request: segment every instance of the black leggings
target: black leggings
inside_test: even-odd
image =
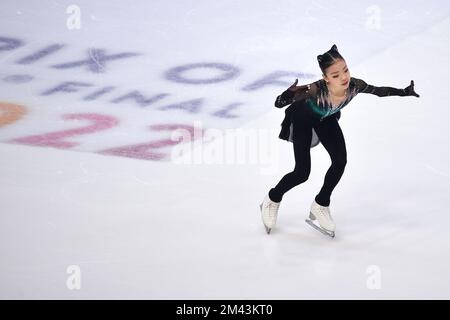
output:
[[[284,194],[294,187],[308,180],[311,169],[311,161],[310,152],[313,127],[320,141],[330,155],[332,163],[325,176],[324,183],[320,191],[315,198],[316,202],[320,205],[329,207],[331,194],[333,190],[338,183],[344,171],[347,162],[346,149],[344,137],[335,114],[327,117],[321,121],[315,117],[306,105],[301,100],[291,105],[294,109],[292,117],[293,129],[293,142],[295,161],[295,167],[293,171],[285,175],[274,188],[269,191],[269,198],[273,201],[280,202]]]

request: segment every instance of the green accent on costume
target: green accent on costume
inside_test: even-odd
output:
[[[315,114],[321,117],[321,118],[327,114],[328,112],[328,111],[321,108],[313,101],[311,100],[313,99],[308,99],[306,102],[308,106],[313,112]]]

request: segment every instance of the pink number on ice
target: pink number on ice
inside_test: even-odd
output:
[[[139,159],[152,160],[163,160],[169,156],[165,153],[161,153],[152,151],[152,149],[156,149],[168,146],[175,145],[181,142],[180,140],[175,141],[170,139],[163,139],[147,143],[138,144],[114,148],[109,149],[100,151],[100,153],[104,154],[120,156]],[[184,129],[189,132],[191,137],[197,138],[194,134],[194,130],[195,128],[189,125],[177,124],[161,124],[149,126],[151,129],[157,131],[173,131],[179,129]]]
[[[117,125],[118,121],[116,118],[109,116],[97,114],[81,113],[83,114],[71,114],[63,115],[63,120],[78,120],[91,122],[92,124],[84,127],[62,131],[48,133],[40,135],[36,135],[13,139],[12,142],[30,145],[47,146],[64,149],[71,148],[79,144],[75,142],[65,141],[62,139],[79,135],[88,134],[108,129]]]

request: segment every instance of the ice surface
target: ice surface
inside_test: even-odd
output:
[[[449,67],[450,5],[442,1],[354,1],[343,4],[330,1],[132,1],[75,1],[81,13],[81,29],[69,29],[65,23],[74,11],[66,12],[72,1],[12,1],[0,1],[0,298],[123,299],[408,299],[450,299],[449,214],[446,209],[450,189],[449,110],[450,98],[446,87]],[[346,139],[348,162],[345,173],[332,196],[331,211],[337,226],[335,239],[326,238],[305,224],[308,209],[323,180],[331,160],[321,145],[313,149],[311,179],[284,195],[276,228],[267,236],[260,219],[259,206],[267,191],[295,166],[291,143],[276,138],[285,111],[273,107],[274,98],[297,78],[301,84],[321,78],[316,56],[336,44],[346,59],[352,75],[378,86],[406,87],[412,79],[421,97],[380,97],[360,94],[343,110],[340,122]],[[179,164],[170,155],[176,145],[168,143],[174,128],[198,125],[206,129],[240,129],[270,132],[260,146],[270,146],[264,162],[221,164]],[[69,290],[67,267],[75,265],[81,269],[81,289]],[[220,146],[227,134],[209,143],[209,147]]]

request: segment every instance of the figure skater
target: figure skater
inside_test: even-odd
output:
[[[262,219],[268,234],[275,225],[282,196],[292,188],[308,180],[311,168],[310,149],[321,142],[329,154],[332,162],[325,176],[323,186],[315,198],[311,206],[308,223],[315,228],[325,234],[334,237],[335,233],[335,225],[330,212],[330,198],[333,191],[343,174],[347,160],[345,140],[338,122],[341,115],[340,110],[346,106],[358,93],[370,93],[380,97],[391,96],[419,96],[414,90],[414,80],[404,90],[390,87],[377,87],[368,84],[363,80],[351,77],[346,62],[339,52],[337,46],[333,45],[330,50],[317,57],[323,78],[310,84],[297,86],[298,78],[289,88],[276,98],[275,107],[280,108],[290,105],[285,111],[285,117],[282,123],[279,138],[293,143],[295,162],[294,170],[285,175],[274,188],[270,189],[260,206]],[[314,224],[316,219],[320,225]]]

